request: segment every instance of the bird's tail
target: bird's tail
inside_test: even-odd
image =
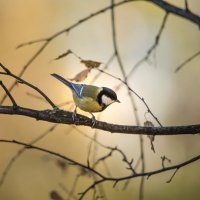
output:
[[[51,75],[66,85],[71,89],[74,90],[73,85],[73,84],[62,77],[59,75],[54,73],[52,74]]]

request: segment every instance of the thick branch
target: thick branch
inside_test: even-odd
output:
[[[191,12],[186,8],[187,9],[182,9],[178,7],[174,6],[174,5],[162,0],[151,0],[150,2],[154,3],[155,4],[164,10],[169,13],[171,13],[175,15],[177,15],[184,18],[185,19],[186,19],[198,25],[199,27],[200,25],[200,17],[197,15]]]
[[[106,131],[113,133],[136,134],[147,135],[173,135],[192,134],[196,134],[200,133],[200,124],[183,126],[179,126],[157,127],[150,127],[136,126],[132,126],[113,124],[108,123],[100,121],[96,121],[96,123],[93,128],[94,128]],[[0,106],[0,114],[19,115],[26,116],[40,120],[46,121],[54,123],[67,124],[73,124],[85,126],[92,127],[92,120],[89,118],[82,115],[77,115],[77,117],[75,123],[74,122],[72,118],[72,112],[65,111],[61,110],[53,111],[55,110],[44,110],[40,111],[27,108],[19,107],[15,108],[14,110],[12,106]]]

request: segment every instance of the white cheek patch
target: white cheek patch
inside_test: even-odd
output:
[[[107,96],[106,95],[102,95],[102,103],[106,105],[107,106],[113,103],[115,101],[113,100]]]

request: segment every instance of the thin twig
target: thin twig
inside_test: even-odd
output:
[[[141,166],[141,173],[144,173],[145,171],[146,166],[145,165],[145,158],[144,147],[143,136],[141,135],[139,136],[140,144],[140,150]],[[142,200],[144,199],[144,185],[145,181],[144,177],[141,177],[139,188],[139,199]]]
[[[44,148],[35,146],[31,144],[26,144],[26,143],[15,140],[0,140],[0,142],[7,143],[11,143],[20,145],[24,146],[28,149],[33,149],[48,153],[49,154],[50,154],[63,159],[74,165],[79,166],[81,168],[87,170],[85,171],[90,171],[90,173],[94,173],[95,174],[101,178],[105,178],[104,177],[102,174],[95,170],[91,168],[86,165],[83,164],[68,157],[58,153],[52,151]]]
[[[165,167],[165,161],[169,161],[167,162],[171,163],[171,160],[165,156],[161,156],[161,159],[162,163],[161,164],[164,169]]]
[[[132,75],[138,68],[143,62],[148,61],[149,57],[151,56],[152,52],[156,50],[157,46],[159,45],[160,39],[162,35],[163,31],[167,21],[169,13],[167,11],[164,16],[161,24],[157,34],[155,37],[154,43],[152,45],[147,51],[146,55],[142,58],[136,63],[128,74],[127,77],[128,80]]]
[[[188,12],[189,11],[188,2],[189,1],[185,0],[185,8]]]
[[[61,183],[59,183],[60,188],[67,194],[71,193],[70,192],[66,187],[64,187],[66,186]],[[72,192],[71,198],[72,198],[76,200],[78,200],[78,199]]]
[[[26,94],[31,97],[42,101],[48,103],[45,99],[40,96],[27,92]],[[62,107],[70,104],[74,102],[72,101],[66,101],[61,103],[60,103],[56,105],[56,107],[61,108]]]
[[[75,189],[78,183],[78,181],[81,176],[81,174],[78,174],[75,178],[75,179],[72,184],[71,190],[69,191],[68,198],[65,200],[69,200],[73,197]]]
[[[16,102],[9,91],[8,90],[1,80],[0,79],[0,84],[4,90],[6,94],[6,96],[7,94],[10,99],[13,105],[13,108],[16,109],[18,108],[16,107],[18,107]]]
[[[127,83],[128,82],[126,82],[120,78],[117,77],[109,73],[97,68],[96,70],[97,70],[105,74],[107,74],[107,75],[112,77],[120,81],[125,85],[128,87],[129,91],[130,91],[140,99],[143,103],[147,109],[147,112],[151,114],[151,115],[160,126],[162,126],[161,122],[158,120],[158,119],[153,113],[143,97],[142,97],[130,87]]]
[[[133,158],[130,162],[128,159],[126,155],[122,150],[117,147],[115,147],[107,146],[101,143],[95,138],[93,138],[89,136],[82,131],[78,129],[75,127],[74,127],[78,133],[79,133],[83,136],[89,139],[101,147],[110,151],[105,155],[96,160],[97,161],[92,163],[94,163],[92,167],[93,168],[94,168],[101,162],[108,158],[115,152],[119,153],[122,157],[122,161],[126,163],[128,167],[127,169],[131,170],[133,172],[131,173],[136,173],[135,169],[132,166],[133,162]],[[105,165],[105,162],[104,163]]]
[[[83,136],[91,140],[101,147],[110,151],[105,155],[96,160],[97,161],[92,163],[94,163],[92,167],[93,168],[94,168],[101,162],[110,157],[111,157],[111,155],[115,152],[119,153],[122,157],[122,161],[126,163],[125,164],[129,167],[126,168],[129,170],[131,170],[132,173],[136,173],[136,171],[132,166],[133,162],[133,158],[130,162],[126,155],[122,150],[117,147],[115,147],[107,146],[101,143],[97,140],[95,139],[97,138],[93,138],[87,135],[82,131],[78,129],[75,127],[74,127],[78,133],[79,133]],[[109,170],[108,172],[108,168],[104,165],[106,168],[107,171],[110,176],[111,176],[111,174]],[[104,161],[103,164],[104,164],[106,163]]]
[[[200,51],[197,52],[193,55],[187,59],[181,64],[176,68],[175,72],[177,72],[181,69],[187,64],[195,58],[200,55]]]
[[[9,70],[1,63],[0,62],[0,67],[4,69],[5,72],[0,72],[0,74],[10,76],[16,79],[16,83],[17,82],[21,84],[24,84],[38,92],[39,94],[43,96],[48,103],[53,107],[51,108],[56,108],[56,105],[52,102],[50,98],[46,97],[48,96],[38,88],[32,84],[26,81],[18,76],[17,76],[14,74]],[[10,91],[9,88],[7,92],[10,93],[11,89]],[[2,104],[1,102],[0,105]],[[7,96],[7,93],[6,94]]]
[[[112,32],[113,45],[115,54],[119,65],[120,69],[121,70],[124,81],[123,81],[126,86],[131,103],[133,110],[134,116],[135,114],[136,124],[138,125],[140,124],[137,109],[134,98],[133,97],[131,94],[131,91],[134,91],[129,89],[132,89],[128,86],[127,77],[124,68],[118,49],[116,35],[115,15],[115,11],[113,6],[114,4],[114,0],[111,0],[111,7],[112,5],[111,12]],[[140,147],[141,155],[142,167],[141,172],[144,173],[145,169],[144,151],[143,140],[142,136],[140,134]],[[139,195],[140,193],[139,198],[141,200],[143,200],[144,186],[144,179],[145,178],[141,177],[140,190]],[[132,169],[133,173],[135,173],[130,163],[129,168]],[[125,160],[126,162],[126,159]]]
[[[174,177],[177,172],[178,172],[179,168],[176,168],[173,174],[169,180],[167,181],[166,182],[166,183],[170,183]]]
[[[111,56],[108,60],[104,66],[102,70],[104,70],[102,71],[106,70],[113,61],[115,57],[115,54],[111,55]],[[99,71],[100,72],[96,75],[94,77],[91,81],[90,84],[93,84],[99,77],[102,73]]]
[[[17,152],[10,160],[3,171],[2,176],[0,178],[0,187],[2,186],[10,170],[13,165],[21,155],[25,152],[27,148],[26,147],[22,147],[22,148],[17,151]],[[57,124],[54,125],[49,128],[43,133],[30,142],[29,141],[29,145],[32,145],[36,143],[45,137],[57,127]]]
[[[81,195],[80,200],[84,198],[89,191],[98,185],[104,182],[108,181],[112,181],[116,184],[120,181],[122,181],[135,178],[138,177],[143,177],[147,176],[147,178],[148,178],[153,175],[162,173],[166,171],[174,170],[175,168],[175,171],[172,176],[170,180],[170,182],[178,170],[179,169],[198,160],[200,160],[200,155],[193,157],[193,158],[179,164],[164,168],[153,171],[147,172],[136,174],[130,175],[132,176],[117,178],[110,178],[104,177],[104,179],[101,179],[93,183],[88,187],[86,188],[84,192],[81,193]]]
[[[86,165],[80,163],[68,157],[58,153],[42,148],[34,146],[35,145],[26,144],[26,143],[14,140],[0,140],[1,143],[8,143],[20,145],[24,146],[29,149],[39,150],[40,151],[45,152],[63,159],[73,164],[74,165],[76,165],[87,171],[89,171],[92,173],[96,174],[100,179],[94,182],[88,187],[87,187],[85,191],[81,193],[81,195],[80,199],[83,199],[86,194],[92,189],[97,186],[97,185],[107,181],[117,182],[135,178],[138,177],[145,176],[149,177],[153,175],[159,174],[168,171],[173,170],[175,169],[176,171],[181,168],[198,160],[200,160],[200,155],[194,157],[181,163],[171,166],[167,167],[152,171],[141,173],[133,174],[129,176],[125,176],[116,178],[111,177],[107,177],[103,175],[97,171],[92,168],[91,168]]]
[[[99,77],[100,73],[103,73],[117,80],[118,80],[127,87],[129,97],[130,97],[131,104],[133,108],[133,112],[135,116],[137,126],[138,124],[139,126],[139,117],[137,113],[137,109],[134,98],[133,97],[131,94],[131,92],[139,98],[143,103],[147,109],[147,113],[148,111],[161,127],[162,125],[158,119],[153,113],[146,102],[143,97],[142,97],[133,90],[128,84],[124,70],[123,71],[123,76],[125,80],[120,79],[122,78],[117,77],[112,74],[108,73],[109,72],[104,71],[108,66],[109,63],[113,60],[115,56],[118,57],[120,68],[124,68],[122,64],[121,59],[119,56],[118,49],[115,49],[115,53],[111,57],[105,65],[104,69],[94,68],[95,69],[100,72],[99,73],[92,81],[92,84],[96,79],[98,75]],[[78,55],[71,50],[69,50],[75,57],[82,61],[83,59]],[[115,48],[117,47],[115,43],[114,45],[114,49]],[[114,39],[114,40],[116,44],[116,39]],[[117,56],[116,54],[117,52]],[[118,87],[117,89],[119,89]]]
[[[32,45],[32,44],[40,42],[44,42],[44,43],[28,61],[23,67],[18,76],[20,78],[21,78],[30,65],[44,50],[50,43],[52,41],[59,36],[70,31],[78,26],[83,23],[97,16],[112,8],[109,6],[106,7],[95,12],[81,19],[77,22],[70,26],[62,30],[55,33],[49,37],[32,41],[19,45],[18,48],[21,47],[28,45]],[[17,81],[15,81],[10,87],[8,90],[10,92],[14,89],[17,84]],[[123,1],[117,3],[113,6],[120,6],[130,1],[123,0]],[[2,99],[0,101],[0,106],[4,102],[7,96],[8,95],[4,95]]]
[[[18,76],[20,78],[22,77],[25,72],[28,68],[31,63],[39,56],[49,43],[50,42],[47,42],[41,46],[42,47],[37,50],[39,51],[36,51],[36,52],[24,66],[20,72]],[[18,82],[16,81],[15,80],[11,86],[10,86],[8,90],[9,90],[10,93],[13,89],[14,89]],[[7,95],[4,95],[2,99],[0,101],[0,105],[3,104],[3,103],[7,97]]]

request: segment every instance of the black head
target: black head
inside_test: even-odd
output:
[[[102,88],[102,89],[98,95],[97,98],[97,102],[98,100],[99,104],[103,106],[103,110],[104,109],[109,105],[115,102],[120,102],[117,98],[117,96],[115,92],[109,88],[103,87]]]

